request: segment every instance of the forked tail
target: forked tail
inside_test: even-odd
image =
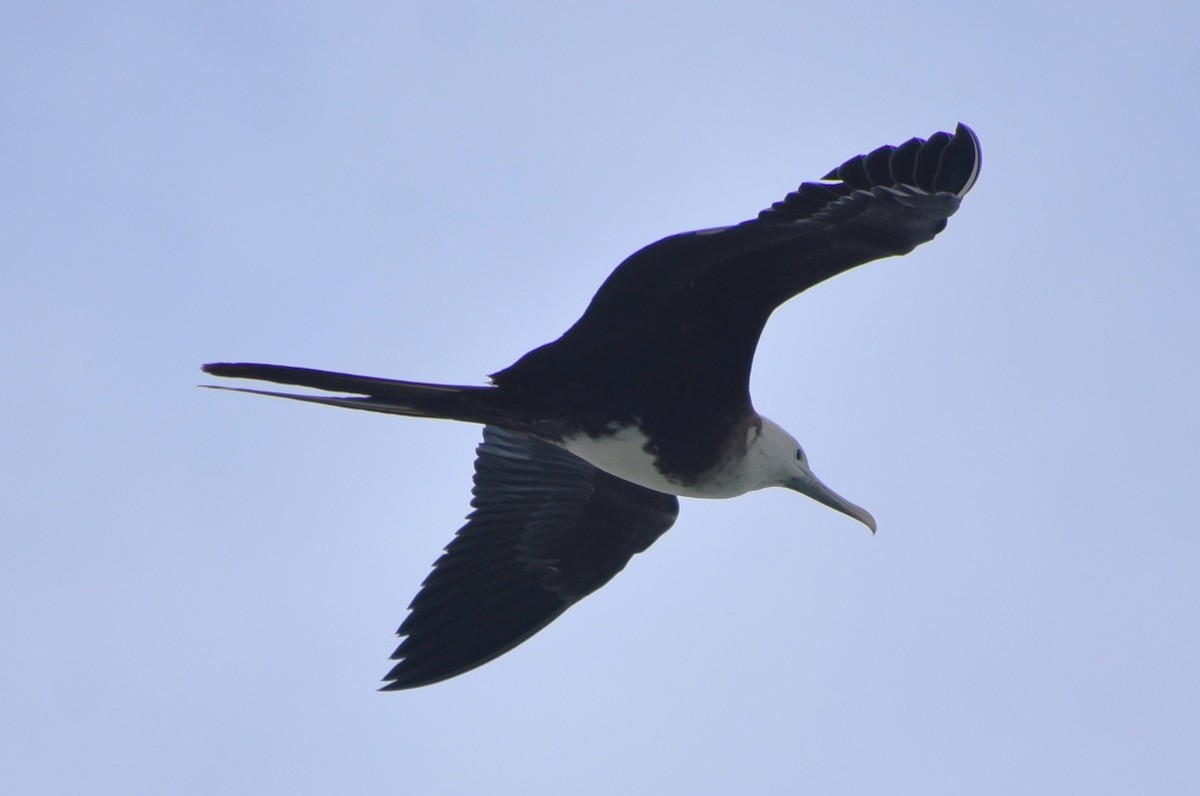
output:
[[[204,385],[213,388],[263,395],[334,406],[409,416],[448,419],[484,424],[496,422],[502,416],[495,407],[496,387],[444,385],[395,380],[287,366],[255,363],[212,363],[201,366],[204,372],[217,377],[251,379],[348,394],[337,396],[309,395],[258,389]]]

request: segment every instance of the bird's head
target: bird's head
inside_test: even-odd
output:
[[[815,476],[810,467],[806,454],[797,440],[776,423],[764,417],[760,436],[755,446],[771,464],[772,479],[761,486],[781,486],[799,492],[864,524],[874,533],[877,527],[873,516],[866,510],[850,502],[836,493]]]

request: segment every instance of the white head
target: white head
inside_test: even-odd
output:
[[[876,522],[869,512],[843,498],[820,481],[811,471],[806,455],[797,440],[777,424],[762,416],[762,428],[756,439],[751,441],[747,459],[753,458],[755,466],[763,475],[761,481],[751,489],[780,486],[799,492],[864,524],[874,533],[876,529]]]

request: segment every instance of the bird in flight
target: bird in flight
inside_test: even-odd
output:
[[[876,530],[870,513],[838,495],[815,476],[799,443],[781,427],[754,410],[748,388],[756,345],[770,314],[790,297],[851,268],[884,257],[905,254],[940,233],[980,174],[981,148],[975,133],[960,123],[953,134],[943,132],[851,158],[817,182],[807,182],[751,220],[735,225],[672,235],[634,252],[604,281],[580,319],[557,340],[535,349],[491,376],[489,386],[440,385],[258,363],[215,363],[202,366],[209,375],[305,387],[338,395],[300,394],[261,389],[223,388],[314,403],[399,415],[464,421],[484,425],[475,463],[472,511],[425,579],[397,633],[402,639],[382,690],[400,690],[432,684],[469,671],[514,648],[608,581],[673,525],[678,513],[678,496],[725,499],[774,485],[795,490]]]

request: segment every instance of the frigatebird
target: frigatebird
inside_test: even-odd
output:
[[[807,182],[748,222],[669,236],[630,255],[603,283],[580,319],[561,336],[490,376],[489,386],[429,384],[270,364],[216,363],[202,366],[212,376],[253,379],[343,394],[334,396],[222,388],[369,411],[483,424],[475,465],[472,511],[424,581],[397,633],[402,639],[382,691],[430,685],[473,669],[516,647],[609,580],[675,523],[679,497],[727,498],[770,486],[792,488],[876,530],[870,513],[836,494],[813,474],[804,451],[790,434],[754,410],[748,390],[752,361],[763,326],[777,306],[810,287],[860,264],[908,252],[938,235],[978,177],[982,154],[976,134],[960,123],[953,135],[943,132],[851,158],[817,182]]]

